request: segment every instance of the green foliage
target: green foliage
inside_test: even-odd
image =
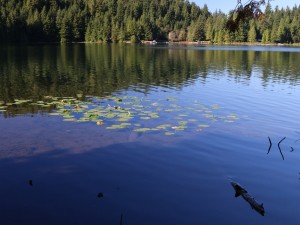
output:
[[[271,5],[267,4],[264,14],[259,16],[257,20],[242,20],[235,25],[235,31],[228,33],[226,27],[227,15],[219,11],[211,13],[206,5],[202,8],[189,1],[183,0],[170,1],[166,0],[98,0],[26,0],[22,1],[12,0],[0,0],[0,42],[78,42],[82,41],[93,42],[114,42],[151,40],[192,41],[209,41],[217,43],[228,42],[242,42],[247,41],[252,42],[262,38],[264,43],[300,43],[300,6],[296,6],[291,9],[272,9]],[[236,19],[239,15],[237,11],[230,14],[230,18]]]
[[[250,29],[248,33],[248,42],[256,42],[256,33],[255,22],[252,20],[250,23]]]

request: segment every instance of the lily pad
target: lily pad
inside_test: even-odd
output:
[[[202,114],[204,117],[209,118],[213,118],[215,116],[212,114]]]
[[[137,132],[144,132],[151,131],[151,128],[137,128],[139,129],[135,129],[132,131]]]
[[[57,112],[51,112],[53,113],[48,113],[48,115],[55,116],[59,116],[61,114]]]
[[[140,119],[145,120],[150,120],[152,118],[150,117],[140,117]]]
[[[199,124],[198,127],[205,128],[209,127],[209,125],[207,124]]]

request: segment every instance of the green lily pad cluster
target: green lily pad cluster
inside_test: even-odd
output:
[[[166,135],[173,135],[180,132],[190,130],[197,131],[201,131],[209,127],[216,122],[224,122],[231,123],[240,119],[234,114],[225,115],[221,113],[222,107],[218,105],[206,106],[195,101],[187,106],[180,105],[176,97],[171,97],[153,100],[148,98],[133,96],[110,96],[104,97],[86,96],[84,97],[78,93],[77,97],[62,97],[45,96],[44,99],[34,102],[31,100],[16,100],[10,105],[17,104],[27,104],[37,106],[42,109],[51,107],[48,113],[51,116],[61,116],[63,121],[72,122],[79,122],[92,123],[108,130],[125,130],[137,132],[162,132]],[[0,101],[0,110],[7,110],[10,104]]]
[[[4,106],[4,101],[0,101],[0,112],[5,112],[7,107],[9,106],[5,105]]]

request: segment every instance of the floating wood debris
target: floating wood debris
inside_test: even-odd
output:
[[[244,188],[239,184],[233,181],[230,182],[235,191],[235,197],[237,197],[242,196],[244,200],[248,202],[250,205],[252,209],[253,209],[263,216],[264,216],[265,212],[264,208],[263,203],[259,203],[249,194],[248,193],[246,189]]]

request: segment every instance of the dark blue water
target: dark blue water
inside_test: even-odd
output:
[[[281,47],[161,47],[98,45],[72,45],[68,46],[24,46],[21,52],[15,47],[8,47],[1,50],[0,89],[0,144],[0,224],[120,224],[121,215],[124,224],[132,225],[175,224],[249,224],[297,225],[300,218],[298,211],[300,196],[300,138],[299,105],[300,49]],[[106,119],[104,126],[97,126],[94,121],[81,122],[65,121],[61,115],[52,116],[49,112],[57,112],[55,107],[43,107],[27,104],[11,104],[17,99],[29,99],[33,102],[44,100],[44,96],[70,97],[77,98],[78,93],[88,98],[95,96],[107,107],[110,96],[138,98],[147,110],[158,109],[159,118],[144,120],[137,115],[129,121],[132,125],[124,129],[106,129],[113,124],[119,124],[113,119]],[[265,216],[261,216],[241,197],[236,198],[230,179],[238,182],[260,203],[264,204]],[[146,132],[135,132],[134,123],[146,127],[153,127],[162,124],[172,124],[175,128],[172,135],[166,135],[165,129]],[[184,130],[175,130],[182,120],[188,124]],[[268,155],[269,143],[268,136],[273,143]],[[280,145],[282,156],[277,144],[285,137]],[[86,103],[87,107],[97,107],[90,103]],[[104,193],[102,198],[97,197],[99,192]]]

